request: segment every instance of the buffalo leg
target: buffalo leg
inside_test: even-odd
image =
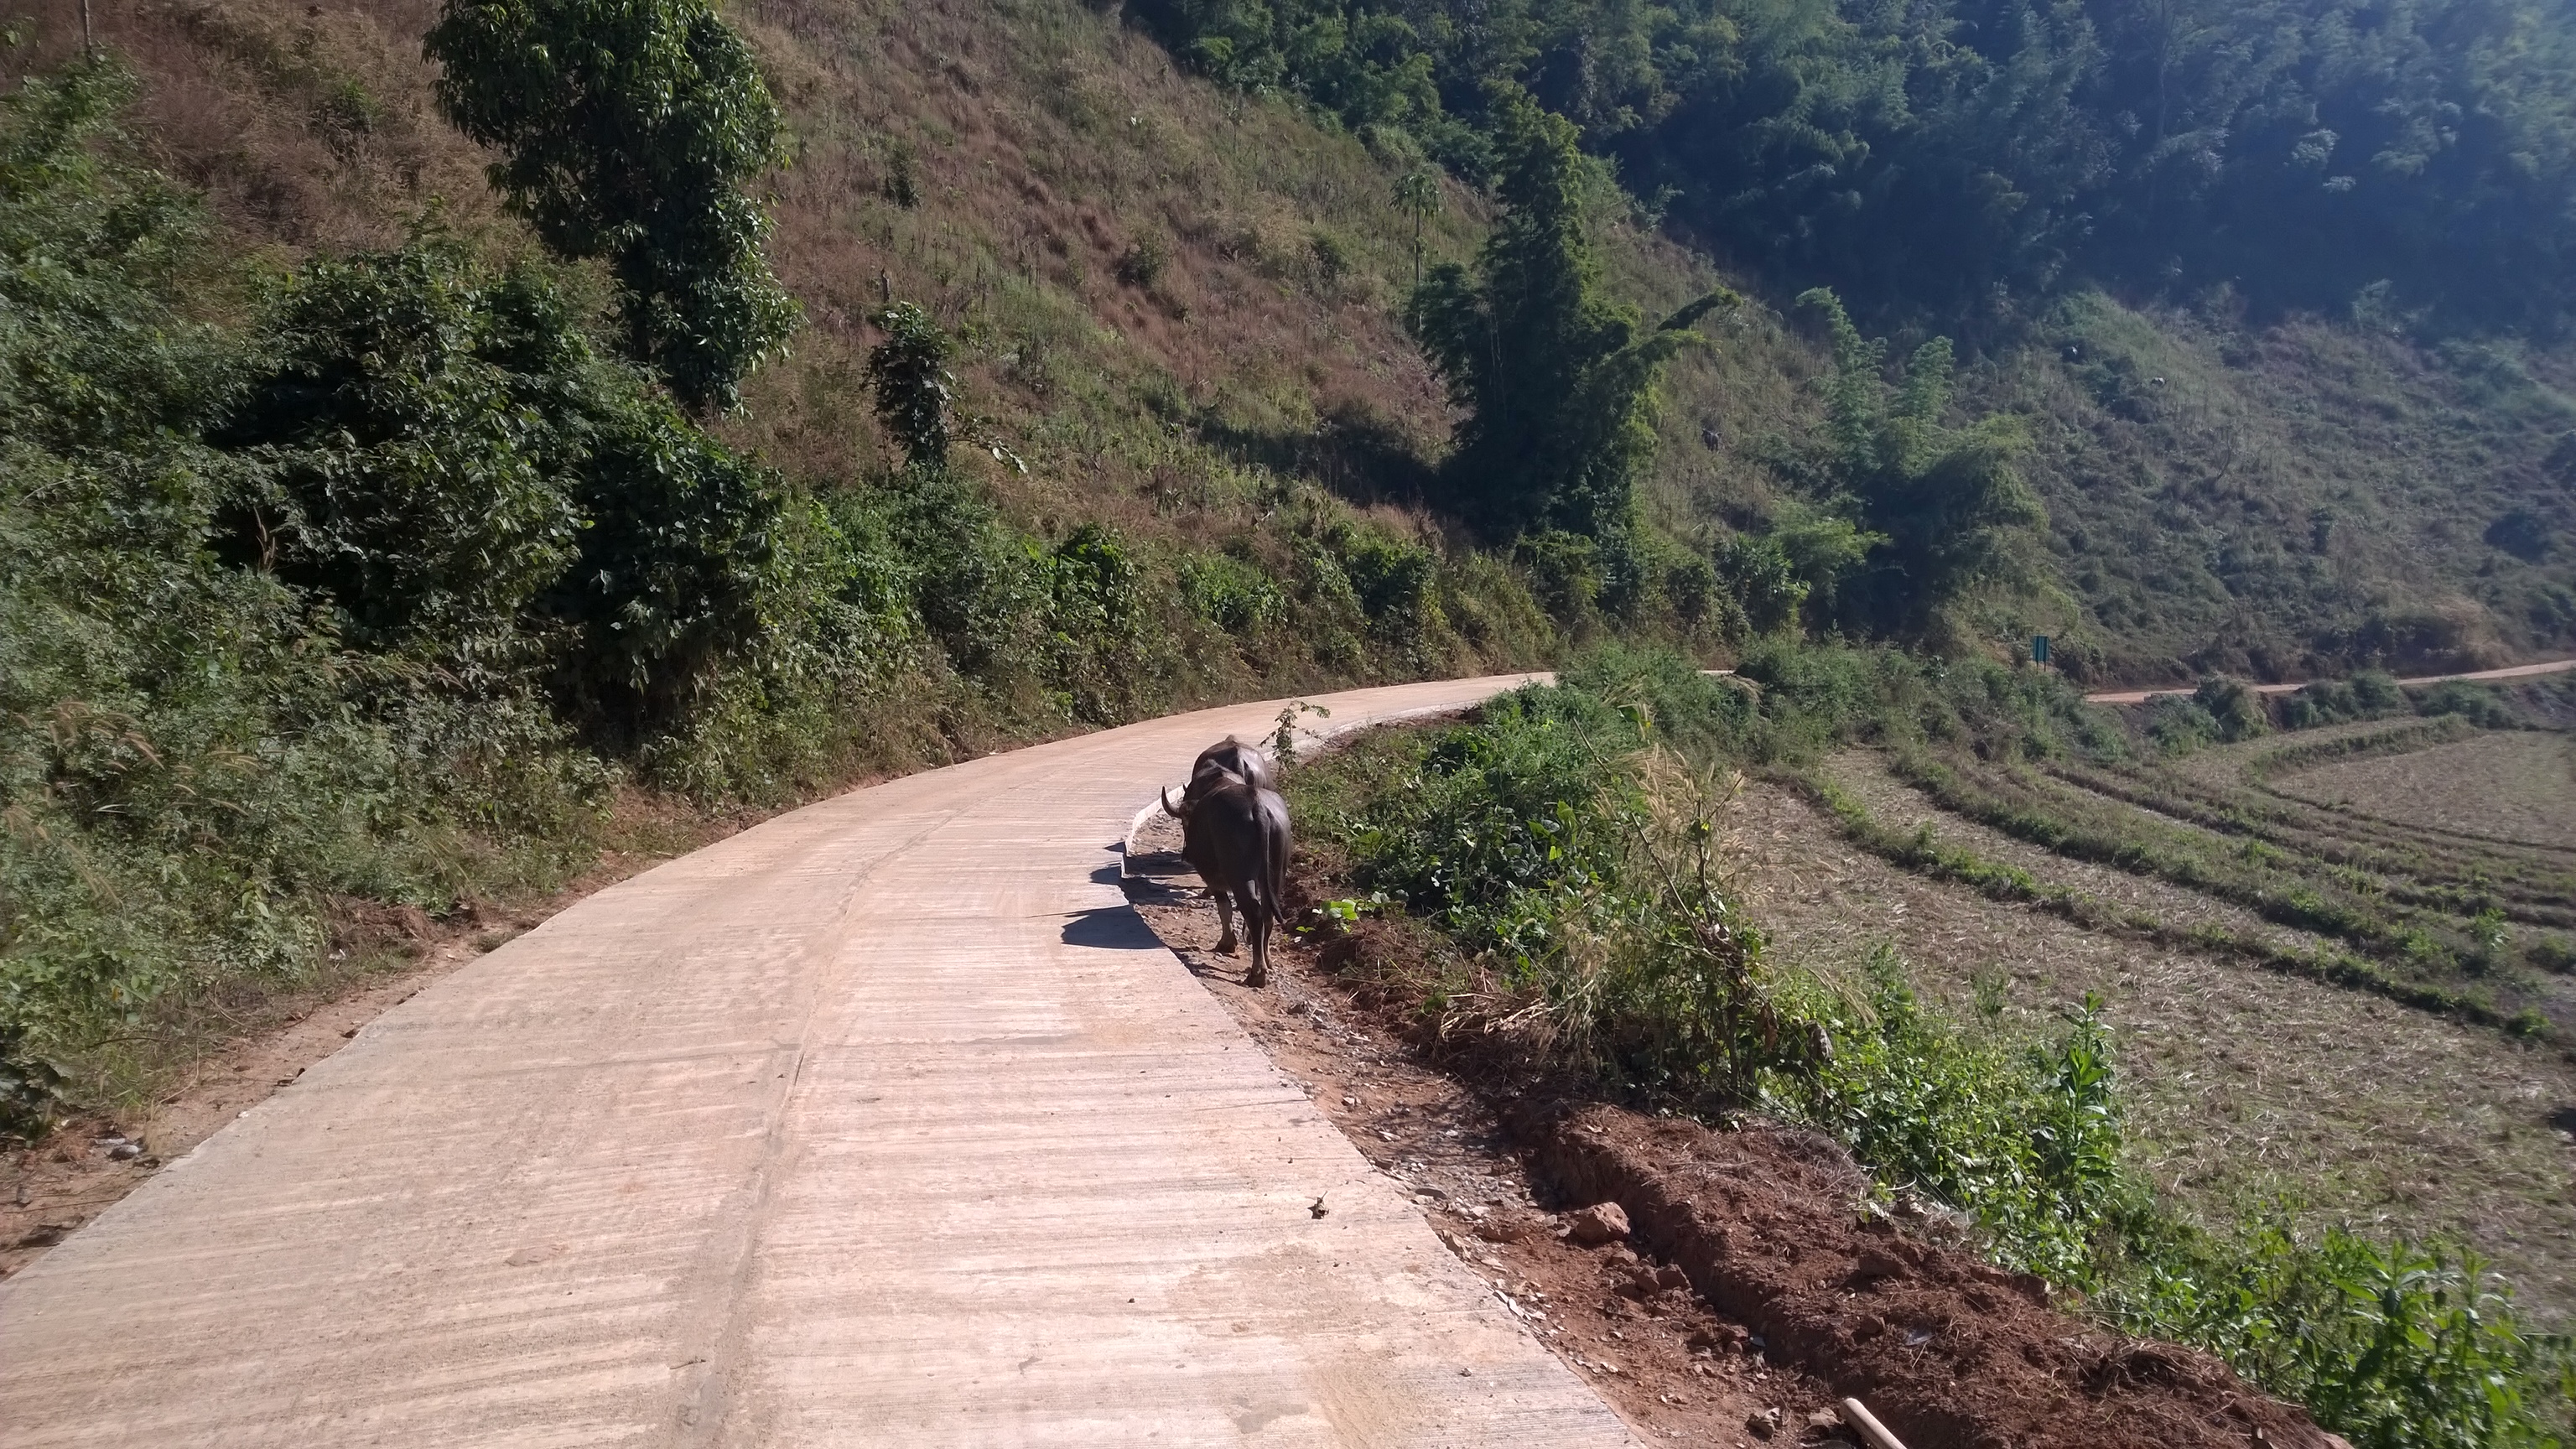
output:
[[[1238,940],[1235,927],[1230,893],[1222,888],[1212,888],[1211,892],[1220,918],[1221,933],[1215,949],[1221,955],[1235,955],[1238,949]],[[1247,908],[1247,918],[1251,914]]]
[[[1245,980],[1247,987],[1260,988],[1266,984],[1268,955],[1273,926],[1272,915],[1268,902],[1247,899],[1245,905],[1246,929],[1251,945],[1251,965]]]

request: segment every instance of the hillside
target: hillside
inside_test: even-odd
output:
[[[191,1058],[400,961],[487,947],[589,886],[852,783],[1208,703],[1547,665],[1566,680],[1457,725],[1381,740],[1304,777],[1299,833],[1350,868],[1310,930],[1405,930],[1428,974],[1386,976],[1423,1021],[1477,1022],[1617,1092],[1707,1115],[1771,1107],[1844,1138],[1895,1205],[1926,1199],[1992,1256],[2093,1296],[2097,1319],[2212,1349],[2377,1446],[2422,1443],[2349,1273],[2409,1275],[2402,1313],[2460,1334],[2440,1414],[2557,1425],[2559,1344],[2458,1304],[2491,1280],[2432,1239],[2490,1251],[2539,1324],[2576,1312],[2562,1261],[2558,1067],[2522,1069],[2574,1038],[2563,841],[2529,776],[2563,762],[2564,688],[2405,690],[2377,673],[2265,700],[2234,679],[2484,666],[2576,649],[2576,349],[2565,332],[2561,21],[2519,0],[2368,14],[2325,0],[2182,18],[2175,114],[2138,116],[2141,7],[2115,0],[2008,17],[1977,4],[1405,4],[924,0],[486,4],[162,0],[101,15],[103,52],[82,52],[75,0],[48,0],[0,55],[0,657],[0,1135],[154,1099]],[[2271,1170],[2260,1094],[2220,1133],[2194,1074],[2322,1001],[2311,1081],[2477,1061],[2475,1080],[2304,1118],[2305,1166]],[[1776,858],[1738,884],[1717,852],[1747,772]],[[2330,119],[2376,152],[2266,209],[2287,147],[2331,160]],[[2199,681],[2198,693],[2115,718],[2079,686]],[[645,80],[579,64],[623,25],[647,35]],[[2487,1362],[2530,1399],[2486,1410]],[[2389,139],[2452,106],[2476,124]],[[2426,802],[2474,775],[2486,804]]]
[[[776,268],[807,314],[792,357],[760,374],[730,435],[801,478],[852,479],[889,463],[856,384],[871,311],[887,297],[919,299],[960,336],[965,403],[1029,469],[971,459],[1012,518],[1049,535],[1086,518],[1203,546],[1249,537],[1302,477],[1366,506],[1417,497],[1452,417],[1398,314],[1412,274],[1411,223],[1390,192],[1413,159],[1402,144],[1338,133],[1286,102],[1211,85],[1139,31],[1070,4],[961,4],[760,7],[740,15],[787,110],[798,156],[776,180]],[[2576,645],[2576,518],[2565,438],[2576,431],[2576,363],[2563,351],[2508,339],[2417,339],[2392,301],[2353,300],[2346,316],[2259,315],[2223,286],[2190,303],[2071,292],[1970,359],[1954,407],[2023,417],[2033,445],[2021,466],[2047,509],[2044,588],[1975,611],[1988,648],[2043,628],[2078,646],[2063,656],[2091,678],[2169,683],[2214,668],[2285,678],[2373,663],[2402,668],[2488,664]],[[498,253],[527,247],[478,182],[479,154],[436,117],[414,44],[432,9],[250,4],[150,6],[105,22],[146,76],[140,128],[155,159],[209,196],[233,236],[286,255],[395,240],[427,204]],[[1696,547],[1815,507],[1812,486],[1781,466],[1821,421],[1822,338],[1784,279],[1673,367],[1644,499],[1650,520]],[[1621,203],[1598,207],[1612,293],[1656,312],[1713,285],[1713,271]],[[1423,236],[1430,260],[1467,256],[1491,205],[1447,178]],[[12,63],[36,69],[64,52],[70,5],[44,16]],[[1908,346],[1942,325],[1928,312],[1897,335]],[[1414,514],[1399,533],[1455,532]],[[1535,620],[1489,626],[1527,641]]]

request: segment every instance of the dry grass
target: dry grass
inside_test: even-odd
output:
[[[2350,811],[2393,823],[2420,824],[2510,844],[2576,849],[2576,738],[2554,733],[2516,731],[2494,733],[2409,753],[2340,761],[2274,777],[2272,785],[2278,793],[2329,808]]]
[[[808,312],[794,355],[756,375],[729,433],[788,471],[828,487],[890,463],[857,372],[885,295],[919,301],[960,334],[965,402],[1031,471],[964,449],[1018,521],[1050,535],[1101,518],[1134,535],[1206,545],[1247,534],[1279,505],[1278,476],[1306,473],[1407,533],[1436,529],[1409,505],[1409,479],[1445,442],[1451,412],[1397,315],[1412,274],[1412,225],[1390,194],[1406,163],[1314,125],[1290,105],[1226,95],[1177,71],[1158,45],[1074,0],[750,1],[729,10],[759,52],[796,137],[796,163],[773,179],[775,267]],[[156,165],[205,192],[232,245],[265,250],[282,266],[309,252],[394,244],[428,210],[499,255],[531,245],[482,184],[483,155],[437,117],[419,44],[436,0],[147,0],[100,10],[101,38],[134,65],[146,84],[135,127]],[[1726,323],[1727,345],[1679,364],[1648,509],[1675,529],[1768,496],[1761,468],[1735,449],[1816,408],[1802,388],[1815,354],[1775,316],[1756,306]],[[1706,262],[1621,222],[1604,237],[1613,291],[1652,312],[1718,284]],[[22,12],[29,43],[0,57],[0,86],[66,58],[78,45],[77,0],[38,0]],[[1424,235],[1430,261],[1468,256],[1490,215],[1480,197],[1450,183]],[[1141,249],[1166,258],[1149,282],[1120,263]],[[1702,447],[1702,425],[1715,423],[1726,445]]]
[[[1853,970],[1878,940],[1894,942],[1928,993],[1967,1018],[1979,978],[2005,982],[2004,1030],[2046,1031],[2058,1009],[2093,990],[2105,997],[2135,1109],[2130,1132],[2138,1163],[2189,1208],[2217,1223],[2286,1196],[2308,1221],[2342,1220],[2380,1233],[2453,1234],[2495,1258],[2544,1321],[2576,1321],[2576,1162],[2553,1116],[2576,1104],[2576,1072],[2558,1055],[2376,999],[2201,955],[2091,933],[2065,920],[1917,877],[1845,844],[1825,816],[1784,789],[1761,785],[1749,793],[1737,816],[1738,869],[1780,960],[1838,977]]]
[[[1986,860],[2027,870],[2043,884],[2064,886],[2181,929],[2212,925],[2249,940],[2268,940],[2294,951],[2326,950],[2330,943],[2316,934],[2272,923],[2253,911],[2182,887],[2108,866],[2067,857],[1942,810],[1889,772],[1882,757],[1871,751],[1849,751],[1827,760],[1822,769],[1834,782],[1857,797],[1879,821],[1893,829],[1910,831],[1929,821],[1943,842],[1967,848]],[[2186,824],[2156,817],[2179,829],[2198,830]]]

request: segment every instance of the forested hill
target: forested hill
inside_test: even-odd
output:
[[[1289,93],[1471,176],[1491,167],[1485,120],[1495,83],[1519,84],[1580,126],[1587,147],[1617,160],[1626,186],[1732,260],[1948,326],[1981,315],[2011,316],[2071,282],[2178,295],[2229,283],[2267,316],[2292,308],[2341,312],[2367,289],[2391,314],[2434,307],[2460,324],[2559,326],[2576,290],[2576,16],[2553,0],[2258,0],[1685,0],[1659,5],[1599,0],[1138,0],[1130,7],[1204,72],[1232,86]]]

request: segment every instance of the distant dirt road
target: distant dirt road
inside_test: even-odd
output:
[[[1275,701],[1160,720],[919,774],[805,808],[603,891],[428,987],[0,1286],[0,1443],[8,1446],[875,1445],[1634,1445],[1616,1416],[1513,1317],[1145,928],[1121,894],[1117,848],[1133,813],[1217,736],[1267,734]],[[1479,701],[1519,676],[1328,696],[1335,729]]]
[[[2426,685],[2456,680],[2475,681],[2503,680],[2551,674],[2576,669],[2576,658],[2481,671],[2407,678],[2397,681],[2402,685]],[[2141,705],[2157,695],[2190,694],[2188,687],[2100,693],[2086,695],[2087,702],[2111,705]],[[2252,685],[2256,692],[2264,694],[2291,693],[2305,686],[2300,683]]]

